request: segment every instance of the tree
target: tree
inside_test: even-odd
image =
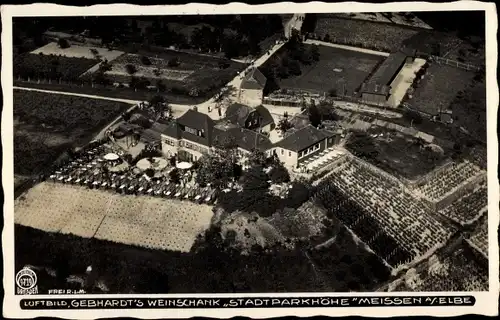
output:
[[[276,184],[287,182],[291,181],[290,180],[290,176],[288,170],[284,167],[282,163],[278,163],[280,164],[273,166],[273,167],[270,172],[270,178],[273,183],[278,183]]]
[[[70,43],[68,42],[69,41],[63,38],[59,38],[58,40],[58,44],[60,48],[65,49],[70,47]]]
[[[309,119],[311,123],[314,127],[318,127],[321,124],[322,120],[322,116],[318,108],[314,102],[313,100],[310,106],[309,105],[308,111]]]
[[[323,39],[324,42],[330,42],[331,39],[329,34],[325,34],[324,38]]]
[[[135,65],[131,64],[127,64],[125,67],[128,74],[132,75],[136,73],[137,71],[137,69]]]
[[[403,111],[403,117],[414,124],[418,124],[417,125],[422,123],[423,119],[419,112],[405,108]]]
[[[156,95],[151,98],[149,102],[151,111],[152,111],[152,115],[155,119],[157,121],[161,120],[163,121],[170,122],[173,118],[172,109],[170,105],[168,103],[164,96],[160,95]]]
[[[169,177],[172,182],[176,184],[179,184],[180,182],[180,174],[178,169],[176,168],[175,168],[169,172]]]
[[[281,133],[282,135],[286,133],[289,129],[293,128],[293,126],[291,122],[289,121],[287,117],[283,117],[279,122],[277,126],[277,128]]]
[[[296,76],[301,75],[301,70],[299,61],[295,60],[291,60],[289,61],[288,70],[291,75],[292,75]]]
[[[170,67],[176,67],[180,65],[180,59],[177,57],[173,57],[175,58],[170,59],[167,64],[169,68]]]
[[[141,62],[145,65],[151,65],[152,63],[150,59],[148,58],[150,57],[145,56],[141,56]]]
[[[319,61],[320,57],[320,54],[319,49],[317,45],[312,45],[310,48],[310,54],[312,58],[313,61]]]

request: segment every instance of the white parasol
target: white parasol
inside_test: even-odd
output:
[[[115,153],[109,153],[104,156],[104,159],[110,161],[114,161],[119,159],[119,156]]]
[[[191,168],[193,164],[189,162],[180,162],[176,164],[176,167],[179,169],[184,169],[182,170],[189,169]]]

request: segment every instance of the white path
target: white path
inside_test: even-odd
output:
[[[355,51],[368,54],[383,56],[387,57],[391,54],[390,53],[378,51],[367,49],[356,47],[345,45],[338,44],[327,42],[316,40],[310,39],[308,39],[304,42],[307,44],[313,44],[332,47],[346,50]]]

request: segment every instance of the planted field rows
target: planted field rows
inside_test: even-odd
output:
[[[453,291],[488,291],[488,270],[476,261],[475,256],[467,246],[461,244],[450,253],[438,253],[432,256],[421,266],[420,270],[410,269],[402,278],[397,280],[398,284],[395,284],[390,291],[420,292]]]
[[[479,218],[484,212],[487,208],[488,200],[487,193],[488,191],[486,183],[483,183],[470,193],[464,197],[453,203],[439,212],[443,215],[462,225],[470,224]]]
[[[166,200],[144,196],[139,197],[135,196],[113,194],[108,192],[88,189],[81,187],[43,182],[28,191],[26,195],[15,203],[15,223],[50,232],[58,232],[90,238],[94,237],[99,239],[151,248],[166,249],[175,251],[188,252],[193,244],[197,235],[205,230],[209,225],[213,214],[211,206],[173,200]]]
[[[19,91],[14,90],[14,116],[16,120],[14,127],[14,169],[16,174],[31,175],[41,168],[46,168],[65,150],[91,140],[93,135],[121,112],[129,108],[127,104],[111,101],[107,101],[66,95],[52,94],[23,90]]]
[[[466,160],[459,163],[453,162],[444,169],[439,171],[439,173],[430,178],[423,184],[418,187],[417,191],[430,201],[436,202],[451,194],[462,186],[468,183],[472,180],[478,177],[484,173],[484,171],[476,165]]]
[[[329,35],[330,41],[336,43],[363,47],[383,51],[392,51],[399,50],[402,46],[404,40],[409,39],[420,31],[400,27],[390,24],[376,23],[368,21],[344,19],[329,17],[317,18],[315,34],[323,39],[325,35]]]
[[[452,230],[438,221],[428,210],[424,203],[420,200],[415,198],[405,190],[403,184],[376,171],[369,166],[354,158],[345,163],[333,174],[320,183],[320,194],[340,194],[352,200],[356,205],[351,204],[352,209],[340,213],[339,219],[349,227],[378,254],[390,264],[395,265],[406,262],[423,255],[433,248],[445,244],[452,234]],[[325,207],[333,206],[333,199],[323,201]]]
[[[477,229],[467,241],[472,247],[478,251],[483,255],[488,258],[488,219],[484,219],[484,221],[479,225]]]

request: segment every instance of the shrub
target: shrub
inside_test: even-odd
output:
[[[131,64],[127,64],[125,67],[128,74],[129,73],[131,75],[136,73],[137,71],[137,69],[135,65]]]
[[[167,64],[169,68],[170,67],[176,67],[180,65],[180,59],[177,57],[174,58],[169,60]]]
[[[145,65],[151,65],[152,63],[150,59],[148,58],[150,57],[145,56],[141,56],[141,62]]]
[[[63,49],[68,48],[70,47],[70,43],[66,39],[60,38],[58,41],[58,43],[59,47]]]

